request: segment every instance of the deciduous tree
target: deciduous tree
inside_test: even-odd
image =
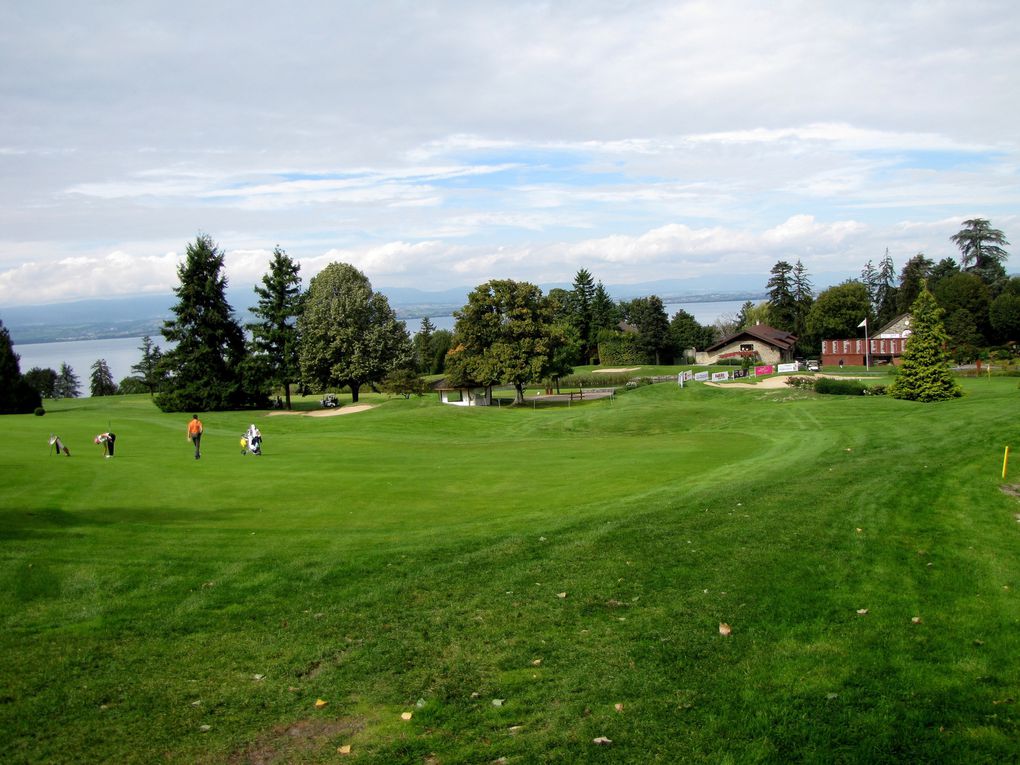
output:
[[[820,293],[809,314],[806,322],[808,334],[816,341],[839,338],[849,338],[857,335],[860,323],[866,318],[872,323],[871,302],[867,288],[862,282],[851,280],[829,288]]]
[[[25,380],[44,398],[55,398],[55,391],[58,375],[56,371],[50,368],[34,367],[24,374]]]
[[[330,387],[350,387],[354,403],[358,401],[360,386],[381,381],[391,370],[409,365],[413,357],[413,348],[404,323],[397,319],[385,296],[373,290],[367,277],[352,265],[333,262],[312,279],[304,299],[304,307],[298,325],[301,341],[299,356],[302,378],[305,384],[323,390]]]
[[[492,385],[502,383],[512,384],[516,392],[515,403],[523,403],[524,386],[528,383],[540,381],[548,377],[556,361],[557,349],[563,342],[550,304],[536,285],[510,280],[493,280],[475,288],[468,296],[468,303],[454,314],[456,318],[453,347],[447,359],[447,370],[455,381]]]

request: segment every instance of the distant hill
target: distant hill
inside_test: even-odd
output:
[[[15,344],[159,335],[165,320],[171,317],[175,297],[171,294],[152,294],[112,298],[79,300],[63,303],[0,307],[0,319],[8,329]],[[656,294],[666,303],[761,300],[764,280],[753,277],[734,277],[732,282],[708,277],[699,279],[654,281],[634,284],[606,285],[607,292],[617,301]],[[447,316],[464,306],[472,286],[433,291],[402,287],[379,287],[401,319]],[[228,287],[227,297],[242,322],[249,322],[252,318],[248,308],[257,301],[250,285]],[[540,285],[545,293],[554,288],[571,289],[569,282]],[[727,285],[720,289],[721,280]]]

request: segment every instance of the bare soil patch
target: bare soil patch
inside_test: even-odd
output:
[[[280,725],[261,735],[242,751],[233,753],[227,761],[231,765],[278,765],[315,759],[314,754],[335,750],[341,739],[346,739],[365,728],[365,721],[360,718],[349,717],[336,719],[309,719],[297,721],[288,725]]]

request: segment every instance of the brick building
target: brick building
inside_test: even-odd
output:
[[[836,339],[823,340],[821,346],[821,361],[823,366],[849,365],[856,366],[891,364],[899,366],[906,341],[910,334],[910,324],[911,318],[909,314],[904,314],[894,319],[868,338]]]

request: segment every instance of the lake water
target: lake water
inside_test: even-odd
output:
[[[49,368],[59,371],[61,363],[67,363],[80,379],[83,394],[88,392],[88,380],[91,367],[98,359],[105,359],[116,383],[131,374],[131,366],[141,361],[142,337],[126,338],[104,339],[15,345],[14,350],[20,357],[20,368],[23,373],[34,367]],[[709,325],[721,317],[738,314],[744,301],[722,301],[718,302],[665,304],[667,314],[671,317],[681,308],[692,314],[699,323]],[[453,330],[455,320],[453,316],[429,317],[433,324],[439,329]],[[420,326],[420,319],[408,319],[404,321],[413,335]],[[164,338],[157,336],[152,341],[164,349],[168,347]]]

